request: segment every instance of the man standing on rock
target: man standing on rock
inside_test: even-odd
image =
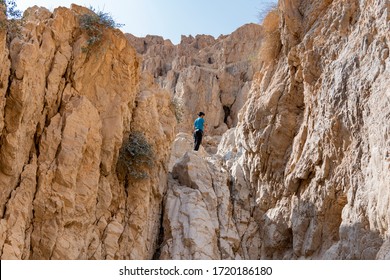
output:
[[[204,118],[205,114],[203,112],[199,112],[198,116],[200,116],[195,120],[194,125],[194,150],[197,151],[198,151],[200,144],[201,144],[205,126],[206,126],[204,123]]]

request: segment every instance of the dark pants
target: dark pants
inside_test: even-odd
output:
[[[203,131],[199,129],[194,132],[194,150],[197,151],[198,151],[200,145],[202,141]]]

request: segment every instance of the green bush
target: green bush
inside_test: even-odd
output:
[[[154,165],[154,152],[152,146],[148,142],[144,135],[140,132],[132,132],[126,140],[123,145],[120,152],[119,157],[119,164],[125,168],[125,172],[130,178],[138,180],[149,178],[146,170]]]
[[[79,21],[80,19],[80,25],[81,29],[86,31],[86,32],[89,37],[87,43],[87,47],[83,49],[86,52],[90,51],[94,47],[92,46],[98,45],[101,41],[103,37],[104,29],[119,28],[123,26],[123,24],[116,23],[109,13],[106,13],[102,11],[96,11],[94,8],[90,7],[91,13],[81,15]]]

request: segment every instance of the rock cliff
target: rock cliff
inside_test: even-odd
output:
[[[388,246],[389,231],[390,143],[389,116],[390,100],[389,67],[390,5],[388,1],[286,1],[279,1],[281,40],[283,47],[277,61],[262,69],[256,77],[248,101],[243,109],[235,134],[235,149],[242,151],[240,165],[252,196],[256,202],[257,222],[261,225],[257,233],[261,241],[255,258],[302,258],[369,259],[389,257]]]
[[[174,166],[165,205],[164,220],[165,233],[161,258],[181,259],[389,259],[389,242],[390,132],[388,123],[390,119],[389,48],[390,6],[388,1],[279,1],[278,10],[270,13],[263,25],[264,33],[258,53],[260,70],[255,73],[247,101],[238,115],[237,126],[224,133],[216,155],[209,157],[187,152]]]
[[[188,133],[192,130],[194,118],[199,111],[206,111],[209,124],[208,134],[221,136],[227,129],[236,125],[238,112],[245,102],[250,88],[254,73],[260,66],[256,59],[257,51],[260,45],[263,34],[261,26],[254,24],[249,24],[241,27],[231,34],[226,36],[221,36],[217,39],[207,35],[187,36],[182,36],[181,43],[175,46],[169,41],[157,36],[148,36],[144,38],[137,38],[128,33],[129,41],[133,44],[143,59],[142,71],[149,73],[153,76],[160,87],[170,91],[180,114],[178,131]]]
[[[138,57],[121,31],[103,28],[100,44],[88,45],[88,34],[80,28],[80,16],[92,13],[84,8],[73,5],[71,9],[58,8],[52,13],[45,9],[34,7],[27,10],[24,17],[25,22],[19,34],[7,45],[5,30],[1,32],[1,57],[0,134],[1,138],[0,155],[0,254],[2,259],[99,259],[152,258],[159,231],[162,198],[167,186],[166,182],[170,145],[174,136],[174,115],[170,107],[170,95],[151,84],[147,76],[141,77]],[[128,175],[126,170],[120,169],[120,154],[128,147],[126,140],[134,132],[141,132],[153,151],[153,166],[145,167],[146,179],[138,180]]]
[[[70,9],[58,8],[53,12],[37,7],[28,9],[19,35],[11,37],[0,28],[0,259],[390,259],[390,81],[390,3],[386,0],[359,1],[325,0],[279,0],[277,9],[272,10],[261,25],[246,25],[229,35],[216,38],[204,35],[184,37],[178,46],[158,36],[139,38],[108,28],[103,30],[100,44],[89,45],[88,33],[80,25],[81,16],[92,14],[87,9],[74,5]],[[209,128],[202,148],[197,152],[192,151],[192,123],[197,111],[205,111]]]

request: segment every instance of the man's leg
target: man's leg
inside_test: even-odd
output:
[[[194,136],[194,150],[197,151],[198,151],[200,143],[199,142],[199,138],[198,131],[195,131]]]
[[[202,140],[202,132],[199,130],[198,129],[195,133],[195,137],[194,150],[197,151],[198,151],[199,148]]]

